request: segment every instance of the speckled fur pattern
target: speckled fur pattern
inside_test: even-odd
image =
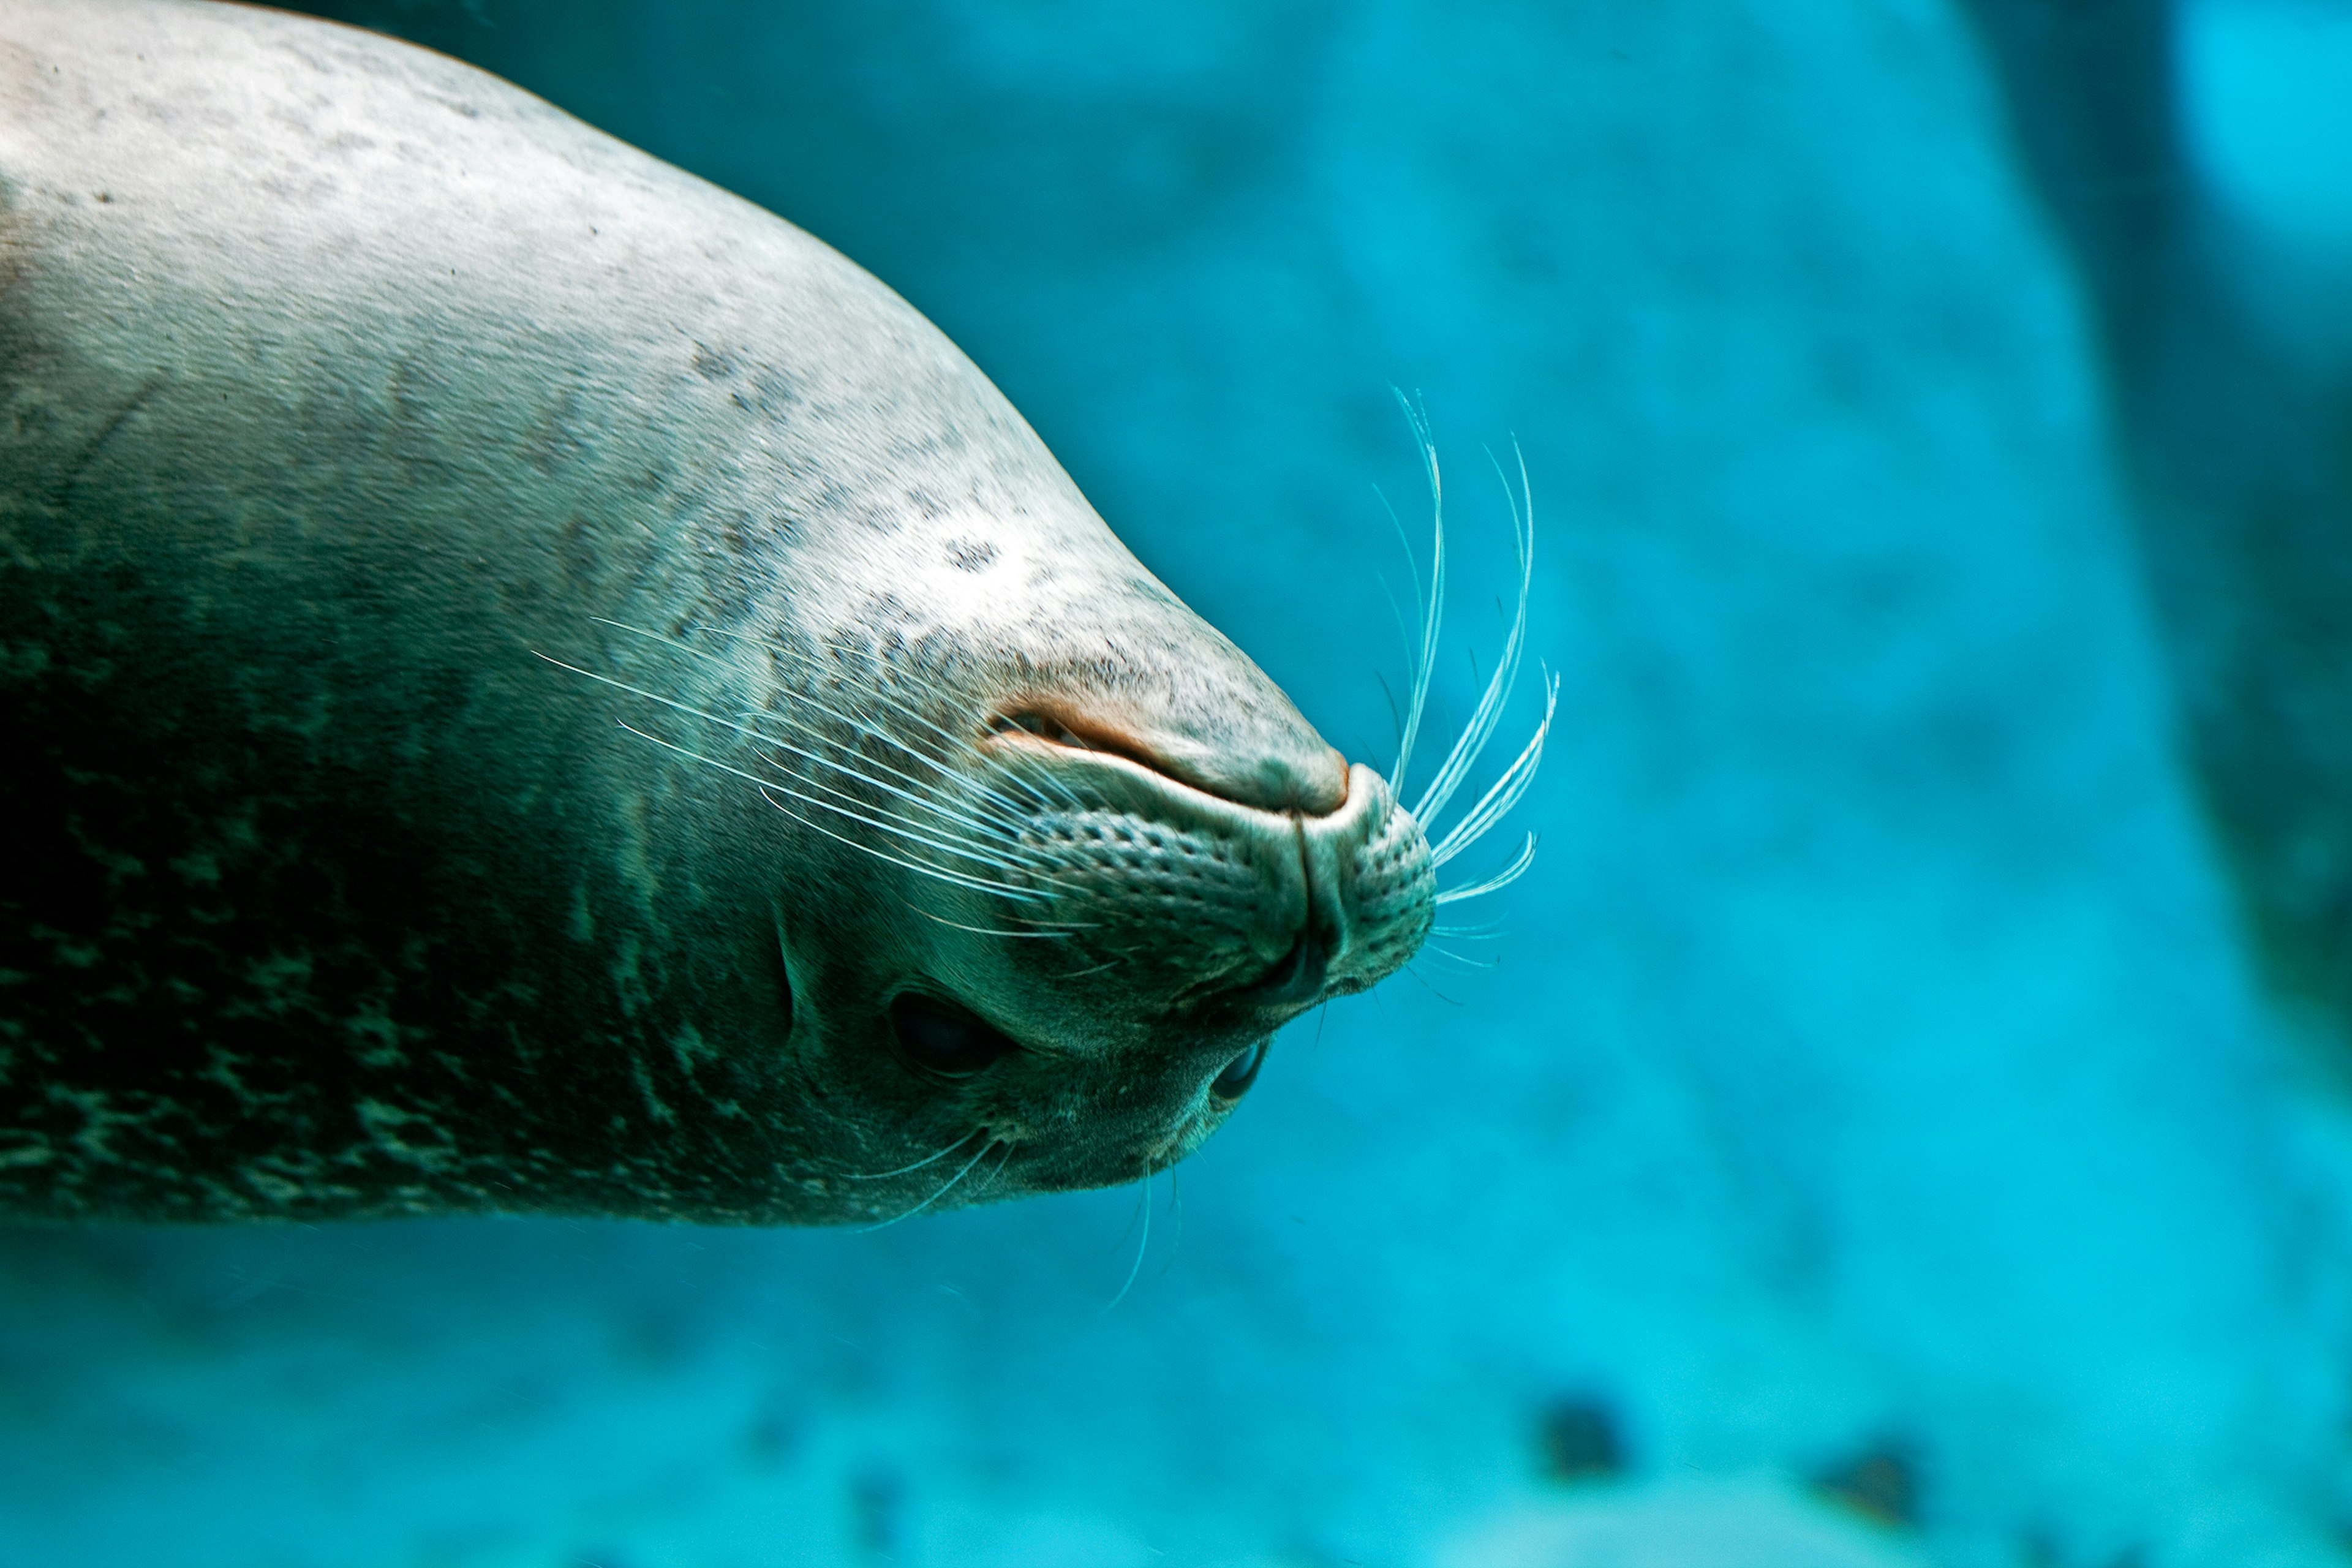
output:
[[[1133,1179],[1189,1151],[1232,1109],[1209,1090],[1220,1068],[1304,1007],[1395,969],[1430,930],[1430,850],[1376,773],[1345,766],[1258,669],[1137,564],[986,378],[896,295],[801,231],[451,60],[346,27],[189,0],[16,0],[0,14],[0,811],[16,844],[0,872],[0,1215],[214,1220],[505,1211],[789,1223],[874,1222],[953,1204]],[[968,1009],[1020,1047],[984,1072],[941,1082],[902,1059],[886,1014],[911,986]],[[957,881],[951,865],[1023,847],[1031,858]]]

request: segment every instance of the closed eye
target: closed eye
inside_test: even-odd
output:
[[[961,1007],[919,992],[904,993],[890,1004],[888,1016],[899,1056],[913,1068],[934,1077],[955,1079],[971,1076],[1020,1049],[1018,1043]]]

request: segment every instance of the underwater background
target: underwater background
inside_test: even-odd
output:
[[[917,1219],[871,1235],[536,1222],[0,1232],[0,1563],[222,1568],[761,1568],[772,1564],[1303,1568],[2248,1568],[2352,1557],[2352,6],[2318,0],[356,0],[315,7],[466,57],[816,232],[906,295],[1003,387],[1144,562],[1261,663],[1346,753],[1385,763],[1412,573],[1381,497],[1422,537],[1418,461],[1391,386],[1424,398],[1451,485],[1457,597],[1439,695],[1457,725],[1501,641],[1510,524],[1486,458],[1523,450],[1538,512],[1536,650],[1561,679],[1559,728],[1519,824],[1542,836],[1535,870],[1485,907],[1496,931],[1288,1029],[1243,1112],[1170,1183]]]

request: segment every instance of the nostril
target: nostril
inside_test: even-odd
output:
[[[1181,726],[1159,726],[1131,714],[1116,715],[1053,704],[1026,702],[1002,710],[985,721],[990,740],[1025,737],[1065,751],[1119,757],[1159,775],[1231,804],[1270,813],[1324,816],[1347,804],[1350,774],[1344,759],[1312,736],[1261,737],[1262,744],[1236,746],[1229,734],[1203,735]]]
[[[1034,711],[1024,710],[1003,715],[991,721],[991,732],[999,734],[1016,730],[1056,744],[1081,750],[1105,750],[1108,749],[1082,737],[1055,717]]]

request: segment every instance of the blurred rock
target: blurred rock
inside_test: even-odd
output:
[[[1891,1444],[1871,1448],[1825,1470],[1816,1479],[1815,1488],[1823,1498],[1876,1524],[1892,1527],[1912,1526],[1918,1522],[1918,1482],[1914,1461],[1904,1447]]]
[[[1614,1476],[1625,1467],[1615,1419],[1608,1405],[1590,1397],[1558,1400],[1544,1410],[1540,1425],[1539,1440],[1541,1471],[1547,1479],[1567,1483]]]
[[[1601,1491],[1510,1511],[1448,1544],[1438,1559],[1439,1568],[1926,1568],[1929,1559],[1914,1548],[1810,1499],[1780,1479],[1757,1479],[1667,1482],[1623,1490]]]

